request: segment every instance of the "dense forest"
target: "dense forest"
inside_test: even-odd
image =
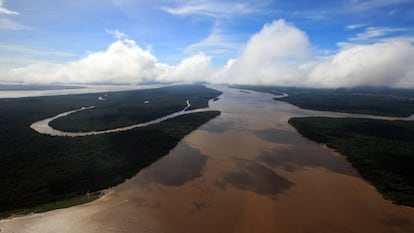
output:
[[[352,113],[389,116],[406,117],[414,114],[414,90],[410,89],[397,89],[382,87],[366,87],[344,88],[333,89],[313,88],[284,87],[266,86],[254,86],[238,85],[232,87],[237,88],[262,92],[279,95],[277,94],[287,93],[289,97],[280,98],[276,98],[277,101],[284,101],[304,109]]]
[[[200,85],[192,85],[188,86],[172,86],[161,88],[135,91],[113,92],[97,95],[95,99],[94,103],[85,103],[85,106],[95,106],[95,108],[79,112],[75,114],[64,117],[51,122],[50,125],[54,128],[65,131],[77,132],[82,131],[102,130],[121,127],[144,122],[158,118],[178,111],[183,109],[187,106],[186,101],[189,100],[191,105],[190,110],[208,106],[208,101],[218,96],[221,92],[204,87]]]
[[[384,197],[391,200],[395,203],[414,207],[414,177],[413,173],[414,161],[414,122],[404,121],[393,121],[366,119],[347,118],[308,117],[304,118],[293,118],[288,121],[293,126],[304,136],[314,141],[327,144],[327,146],[336,150],[347,158],[363,177],[376,187],[378,191],[382,193]]]
[[[102,101],[97,99],[101,94],[91,94],[45,97],[37,97],[13,99],[0,99],[0,160],[0,212],[0,217],[31,211],[40,211],[67,206],[84,202],[97,197],[95,192],[120,183],[134,175],[142,168],[167,153],[187,134],[204,123],[220,114],[216,111],[187,114],[153,125],[122,132],[84,137],[56,137],[38,134],[29,127],[31,123],[63,112],[79,108],[83,106],[99,105]],[[222,93],[200,86],[174,86],[159,89],[134,91],[122,93],[108,93],[107,97],[117,97],[117,102],[112,105],[120,113],[119,106],[124,102],[131,103],[137,96],[137,102],[142,102],[142,93],[147,93],[146,97],[156,99],[158,95],[163,95],[163,102],[157,111],[157,103],[153,103],[152,110],[157,113],[181,110],[185,105],[184,99],[192,99],[193,108],[207,107],[209,98],[214,98]],[[138,107],[134,110],[132,104],[125,109],[124,115],[133,114],[137,115],[146,110]],[[72,119],[76,128],[76,118],[78,114],[74,114]],[[169,101],[173,107],[168,106]],[[87,121],[83,119],[78,122]]]

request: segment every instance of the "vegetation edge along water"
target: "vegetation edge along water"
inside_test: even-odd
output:
[[[407,117],[414,114],[414,90],[410,89],[401,89],[381,87],[365,87],[343,88],[310,88],[290,87],[268,86],[236,85],[230,86],[239,89],[249,90],[278,95],[288,93],[288,97],[276,98],[273,100],[287,102],[298,107],[305,109],[348,113],[398,117]]]
[[[35,97],[15,99],[0,99],[0,147],[1,151],[0,176],[0,217],[4,218],[14,214],[44,211],[56,208],[60,208],[93,200],[99,196],[99,191],[121,183],[126,179],[133,176],[141,169],[169,152],[187,134],[221,113],[217,111],[202,112],[187,114],[153,125],[121,132],[83,137],[57,137],[39,134],[30,128],[30,123],[70,110],[96,104],[99,98],[103,93],[89,94],[46,97]],[[170,101],[174,107],[173,111],[181,110],[184,103],[176,104],[183,99],[196,99],[194,108],[208,107],[208,100],[216,98],[221,92],[201,86],[175,86],[159,89],[134,91],[126,93],[119,93],[131,101],[135,94],[139,97],[144,91],[146,98],[156,97],[161,92],[169,92],[169,98],[164,101]],[[171,106],[164,102],[156,112],[170,112]],[[135,111],[131,108],[127,108],[127,114],[139,112],[143,109],[138,107]],[[118,98],[118,102],[110,103],[109,107],[122,103],[125,98]],[[119,118],[108,116],[115,121]],[[111,92],[111,97],[117,94]]]
[[[394,203],[414,207],[414,176],[411,170],[414,166],[414,122],[404,121],[393,121],[366,119],[317,117],[306,117],[289,119],[289,124],[296,128],[300,134],[309,139],[324,144],[345,156],[359,172],[361,176],[373,185],[385,198],[393,201]],[[232,88],[262,92],[277,95],[288,93],[288,97],[273,99],[277,101],[284,101],[304,109],[388,116],[401,117],[407,117],[414,113],[414,89],[399,89],[383,87],[363,87],[328,89],[324,88],[310,88],[240,85],[233,85]]]
[[[412,170],[414,166],[414,122],[406,121],[397,121],[351,118],[308,117],[292,118],[287,121],[303,136],[315,142],[322,143],[344,155],[351,164],[357,169],[361,176],[374,186],[385,198],[391,200],[396,204],[414,207],[414,178]]]
[[[203,108],[208,106],[208,101],[217,97],[221,92],[207,88],[201,85],[182,85],[177,86],[171,86],[160,88],[135,91],[128,91],[100,94],[94,102],[84,106],[95,106],[95,108],[83,111],[51,121],[49,125],[53,128],[68,132],[92,131],[96,131],[117,128],[145,122],[165,116],[181,110],[188,105],[185,102],[189,101],[191,105],[188,110]]]

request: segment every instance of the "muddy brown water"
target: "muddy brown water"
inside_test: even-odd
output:
[[[217,87],[224,92],[219,101],[211,102],[211,108],[220,110],[222,114],[188,135],[168,154],[141,171],[134,177],[111,189],[100,199],[84,205],[43,213],[8,219],[0,221],[1,232],[178,232],[299,232],[303,233],[340,232],[414,232],[414,209],[403,206],[397,206],[386,200],[370,185],[360,177],[358,173],[343,157],[322,145],[309,141],[301,136],[286,122],[290,117],[316,115],[347,116],[347,114],[326,113],[302,110],[287,103],[273,101],[271,95],[253,92],[246,93],[223,87]]]

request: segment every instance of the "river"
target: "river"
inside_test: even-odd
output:
[[[220,110],[222,114],[186,136],[170,153],[139,172],[136,176],[117,186],[107,190],[105,195],[96,201],[75,207],[8,219],[0,221],[1,232],[186,232],[299,232],[314,233],[333,232],[414,232],[414,209],[403,206],[397,206],[386,200],[372,186],[362,179],[354,168],[340,155],[322,145],[309,141],[296,132],[287,122],[290,117],[322,115],[346,117],[351,115],[303,110],[287,103],[273,100],[271,95],[252,91],[248,93],[220,86],[214,87],[224,92],[218,101],[210,102],[211,109]]]
[[[75,137],[96,135],[105,134],[130,130],[136,128],[145,127],[150,125],[155,124],[183,115],[194,113],[196,112],[211,111],[209,108],[204,108],[189,110],[188,109],[191,105],[189,100],[187,99],[185,108],[181,110],[165,116],[145,122],[131,125],[117,128],[96,131],[76,132],[67,132],[59,130],[53,128],[48,124],[52,121],[62,117],[69,116],[67,115],[78,113],[76,112],[92,109],[96,106],[84,107],[70,111],[61,113],[55,116],[38,121],[33,123],[30,127],[34,130],[41,134],[44,134],[52,136],[64,136]]]

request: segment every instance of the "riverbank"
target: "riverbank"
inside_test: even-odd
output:
[[[290,87],[262,86],[235,85],[234,88],[257,91],[280,96],[274,97],[276,101],[284,101],[304,109],[335,112],[372,115],[394,117],[408,117],[414,114],[414,90],[410,89],[399,89],[380,87],[365,87],[343,88],[334,89],[324,88],[310,88]],[[279,97],[287,92],[287,95]]]
[[[12,210],[0,213],[0,219],[8,218],[8,217],[12,218],[24,216],[30,214],[40,213],[47,212],[53,210],[61,209],[83,204],[91,202],[96,200],[103,195],[100,191],[97,192],[89,193],[73,197],[67,199],[63,199],[59,201],[52,202],[41,204],[37,206],[29,208],[17,209]]]
[[[218,111],[200,112],[190,112],[184,115],[174,115],[175,118],[168,117],[162,122],[144,127],[121,132],[77,138],[67,137],[54,137],[37,133],[29,127],[33,122],[82,106],[99,105],[98,94],[84,95],[7,99],[0,100],[0,107],[2,114],[0,121],[0,145],[2,153],[2,162],[0,166],[0,212],[12,214],[13,210],[30,209],[46,203],[59,203],[51,206],[59,207],[60,201],[78,197],[116,185],[135,175],[138,171],[169,152],[182,138],[193,130],[219,115]],[[197,95],[196,90],[200,90],[200,86],[176,86],[159,89],[122,93],[117,100],[122,104],[122,97],[132,98],[136,92],[140,96],[142,91],[148,95],[154,91],[153,96],[164,91],[164,98],[170,98],[171,105],[165,103],[158,108],[154,102],[152,115],[156,114],[180,111],[185,105],[185,100],[197,98],[198,107],[208,107],[208,98],[214,98],[222,93],[204,87],[203,95]],[[114,97],[117,93],[112,93],[108,96]],[[137,113],[143,109],[136,108]],[[128,109],[127,113],[131,113],[132,109]]]
[[[303,136],[316,142],[326,144],[328,147],[336,150],[347,158],[363,177],[375,187],[386,199],[390,199],[396,204],[414,207],[414,181],[412,169],[414,166],[414,122],[406,121],[391,121],[355,118],[305,117],[307,118],[293,118],[289,119],[289,124],[296,128]]]
[[[58,115],[45,119],[35,122],[29,127],[41,134],[44,134],[52,136],[59,136],[78,137],[98,135],[119,132],[130,130],[132,129],[144,127],[155,124],[183,115],[199,112],[205,112],[212,111],[208,108],[201,108],[192,110],[188,110],[191,106],[189,100],[186,101],[187,106],[181,110],[162,117],[145,122],[140,123],[116,128],[97,131],[68,132],[63,131],[52,128],[50,125],[52,122],[60,118],[65,117],[78,112],[94,108],[94,106],[86,107],[58,114]]]
[[[289,119],[289,124],[296,128],[300,134],[309,139],[317,142],[326,144],[331,148],[337,150],[346,157],[366,180],[375,186],[378,191],[386,198],[400,205],[414,206],[414,181],[411,169],[414,165],[414,149],[412,144],[414,131],[413,115],[414,99],[414,90],[404,89],[358,87],[354,88],[326,89],[299,88],[293,87],[247,86],[240,85],[233,88],[238,88],[257,91],[272,94],[281,94],[283,90],[290,94],[281,98],[276,95],[273,99],[277,101],[284,101],[301,108],[316,110],[314,115],[323,117],[306,117]],[[372,115],[356,115],[358,114],[374,114]]]
[[[218,101],[210,102],[210,107],[221,112],[219,116],[198,128],[186,136],[166,155],[157,160],[123,183],[112,188],[110,192],[94,202],[69,208],[0,221],[1,232],[87,233],[118,232],[179,233],[183,232],[216,233],[236,232],[241,233],[261,232],[314,233],[364,233],[368,231],[379,233],[414,233],[414,212],[412,208],[396,205],[385,199],[370,184],[365,181],[344,157],[322,145],[302,137],[288,122],[289,118],[320,115],[343,116],[343,114],[310,111],[298,108],[285,102],[274,101],[272,95],[254,92],[248,94],[222,86],[213,86],[224,93]]]

